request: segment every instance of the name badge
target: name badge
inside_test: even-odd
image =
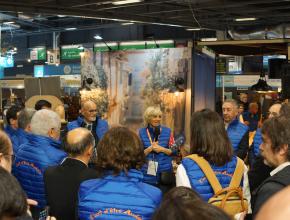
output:
[[[156,176],[158,167],[158,162],[156,161],[150,160],[148,163],[148,167],[147,174],[150,175]]]

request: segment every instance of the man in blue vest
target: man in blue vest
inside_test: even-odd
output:
[[[232,144],[234,150],[234,154],[242,159],[245,159],[249,146],[249,130],[248,126],[245,125],[240,122],[237,117],[238,113],[238,105],[236,101],[231,99],[229,100],[225,100],[222,107],[223,111],[223,117],[225,125],[225,128],[228,134],[230,140]]]
[[[108,125],[107,121],[103,120],[99,117],[97,115],[97,104],[92,101],[89,100],[82,103],[80,113],[82,115],[78,117],[77,120],[70,122],[67,126],[67,130],[69,131],[79,127],[83,127],[86,128],[91,131],[95,139],[95,143],[96,145],[108,130]]]
[[[28,138],[28,142],[20,146],[16,154],[14,169],[14,174],[29,198],[37,201],[38,203],[37,207],[32,207],[31,211],[34,218],[38,218],[42,211],[45,211],[46,202],[43,176],[44,172],[48,167],[60,164],[67,155],[61,148],[61,144],[59,140],[61,123],[59,115],[51,110],[42,109],[36,112],[33,116],[31,122],[31,133]]]

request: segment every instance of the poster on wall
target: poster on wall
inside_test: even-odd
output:
[[[187,83],[186,80],[191,72],[191,48],[161,48],[157,49],[134,50],[107,52],[95,52],[87,50],[82,58],[81,72],[82,74],[82,85],[87,84],[87,79],[91,78],[89,86],[91,91],[81,93],[83,99],[94,99],[98,106],[99,114],[106,118],[111,125],[118,124],[127,126],[136,131],[143,126],[143,114],[146,108],[150,106],[159,106],[163,112],[162,119],[162,125],[169,127],[173,130],[176,136],[184,134],[185,120],[185,109],[187,105],[190,109],[190,98],[186,98],[186,90],[190,88],[184,88],[185,90],[180,92],[176,91],[176,79],[181,77],[184,81],[184,87]]]

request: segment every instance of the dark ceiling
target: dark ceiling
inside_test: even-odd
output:
[[[121,23],[128,22],[133,22],[137,24],[149,24],[173,26],[179,26],[182,28],[192,28],[197,27],[212,30],[220,30],[222,31],[235,29],[244,30],[261,28],[262,29],[282,24],[290,24],[290,0],[244,0],[240,1],[234,0],[169,0],[165,1],[157,0],[146,0],[136,3],[121,5],[114,5],[112,0],[29,0],[0,0],[0,19],[2,23],[2,31],[6,31],[21,35],[28,35],[33,33],[42,32],[65,31],[65,28],[92,29],[99,27],[112,27]],[[247,17],[255,17],[255,21],[238,22],[233,19],[238,18],[244,18]],[[15,22],[10,24],[6,22]]]

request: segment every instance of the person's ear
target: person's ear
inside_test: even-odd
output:
[[[87,154],[88,156],[92,156],[94,151],[93,149],[95,148],[91,145],[92,146],[89,146],[87,150]]]
[[[26,131],[31,132],[32,131],[31,128],[31,124],[29,124],[28,126],[27,124]]]
[[[9,120],[10,125],[14,125],[16,121],[15,119],[11,118]]]
[[[48,132],[48,137],[53,138],[54,138],[54,129],[52,128],[50,128]]]
[[[280,148],[279,152],[280,156],[285,156],[285,154],[287,158],[288,150],[288,144],[283,144]]]

